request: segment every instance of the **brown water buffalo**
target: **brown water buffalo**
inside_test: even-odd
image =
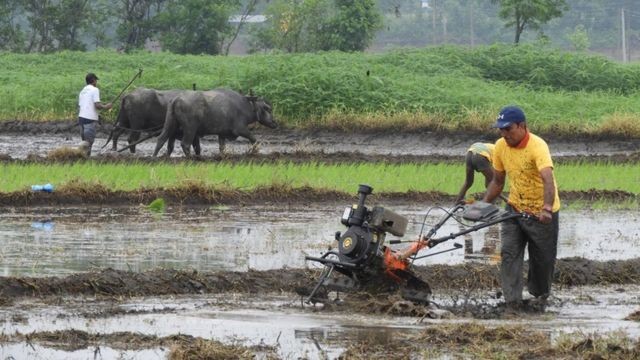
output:
[[[254,145],[257,139],[251,134],[248,125],[257,122],[270,128],[276,128],[277,124],[273,118],[271,105],[263,99],[251,96],[246,96],[229,89],[217,89],[209,91],[188,91],[181,94],[171,101],[168,107],[163,130],[157,140],[154,156],[158,154],[165,142],[169,141],[166,156],[170,155],[173,148],[173,141],[182,133],[181,146],[186,156],[190,156],[190,145],[200,137],[208,135],[218,135],[220,153],[224,153],[226,139],[234,140],[238,137],[244,137]],[[196,148],[196,154],[200,156],[200,151]]]
[[[141,132],[145,132],[152,133],[161,131],[165,120],[167,107],[170,101],[186,90],[159,90],[144,88],[138,88],[122,98],[120,108],[115,127],[105,145],[106,146],[112,138],[112,150],[117,150],[117,142],[120,135],[126,131],[130,132],[128,139],[129,144],[136,142],[140,138]],[[135,153],[135,145],[129,147],[130,153]]]

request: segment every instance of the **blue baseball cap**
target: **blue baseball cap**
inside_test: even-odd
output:
[[[522,109],[516,106],[507,106],[501,109],[495,123],[492,127],[502,129],[507,127],[514,123],[520,123],[526,121],[525,115]]]

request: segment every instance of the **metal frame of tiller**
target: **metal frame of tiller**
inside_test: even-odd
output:
[[[421,256],[417,254],[424,248],[432,248],[439,244],[463,235],[515,218],[532,218],[530,214],[503,211],[493,204],[478,202],[467,205],[457,205],[450,209],[442,219],[429,230],[427,234],[414,241],[391,240],[389,244],[412,243],[409,247],[403,250],[395,251],[384,245],[386,232],[400,237],[404,236],[408,222],[406,218],[380,206],[376,206],[370,210],[365,206],[365,199],[373,190],[370,186],[360,185],[358,189],[358,204],[346,208],[340,221],[348,228],[344,233],[336,232],[335,238],[338,243],[338,249],[325,252],[321,257],[305,256],[305,260],[321,263],[325,266],[316,284],[306,298],[305,303],[323,302],[315,296],[322,287],[339,292],[362,289],[381,278],[391,279],[396,288],[400,288],[402,297],[412,301],[428,303],[431,292],[430,285],[413,274],[411,266],[415,260],[462,248],[461,244],[455,243],[453,248]],[[458,212],[462,212],[462,219],[480,223],[464,230],[441,237],[434,238],[439,229]],[[335,271],[345,276],[329,278]]]

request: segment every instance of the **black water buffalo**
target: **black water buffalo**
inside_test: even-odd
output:
[[[105,145],[113,138],[112,150],[117,150],[117,142],[120,135],[126,131],[130,131],[128,139],[129,144],[136,142],[140,137],[142,131],[151,133],[158,132],[162,129],[166,116],[167,107],[170,101],[186,90],[158,90],[143,88],[138,88],[122,98],[120,109],[115,127]],[[131,153],[135,153],[135,144],[129,148]]]
[[[200,137],[208,135],[218,135],[220,153],[224,153],[226,139],[234,140],[238,137],[244,137],[255,145],[256,139],[250,132],[248,125],[257,122],[270,128],[276,128],[277,124],[273,118],[271,105],[263,99],[251,96],[246,96],[229,89],[217,89],[209,91],[188,91],[179,95],[169,104],[163,129],[157,140],[154,156],[158,154],[165,142],[169,142],[166,156],[170,155],[173,148],[173,141],[182,133],[181,146],[186,156],[190,156],[190,145]],[[200,155],[200,149],[195,148],[196,155]]]

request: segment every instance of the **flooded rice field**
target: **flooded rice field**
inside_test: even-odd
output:
[[[337,358],[349,344],[365,339],[387,344],[412,334],[418,334],[426,328],[452,323],[463,324],[471,322],[489,327],[502,325],[523,326],[548,333],[552,338],[562,333],[577,332],[592,333],[611,331],[623,331],[633,338],[640,336],[640,323],[623,319],[640,306],[640,287],[628,286],[623,293],[614,288],[591,287],[576,291],[558,291],[547,315],[526,315],[518,318],[485,320],[457,319],[422,319],[413,317],[364,314],[351,314],[346,317],[343,313],[314,311],[289,296],[276,295],[246,296],[239,295],[182,297],[141,298],[120,302],[66,298],[56,305],[36,300],[25,301],[8,308],[0,309],[0,329],[5,333],[60,332],[70,330],[97,334],[131,333],[156,337],[166,337],[177,334],[213,339],[227,343],[240,342],[248,346],[272,346],[281,359],[310,359]],[[159,346],[146,349],[127,350],[106,345],[83,347],[77,344],[71,349],[18,342],[0,346],[1,358],[58,359],[83,359],[94,358],[165,359],[169,348]]]
[[[200,271],[239,271],[305,267],[304,255],[319,256],[332,244],[335,232],[346,229],[339,221],[344,206],[337,203],[269,206],[228,206],[171,208],[163,214],[153,214],[145,206],[136,207],[16,208],[0,213],[0,276],[58,276],[107,267],[123,270],[143,271],[159,267],[181,269],[188,268]],[[640,258],[640,213],[609,209],[593,210],[567,209],[562,212],[558,258],[580,257],[600,261]],[[462,236],[438,247],[443,249],[450,248],[454,242],[462,245],[462,249],[418,260],[417,265],[442,264],[460,264],[469,260],[490,263],[499,260],[499,241],[498,226],[493,226]],[[443,210],[433,209],[425,221],[426,205],[394,205],[393,210],[409,218],[409,226],[403,241],[416,239],[422,228],[424,233],[444,215]],[[438,232],[440,236],[464,230],[464,226],[450,219]]]
[[[83,296],[73,295],[17,297],[0,307],[0,357],[18,359],[163,359],[171,357],[170,339],[187,336],[249,347],[258,358],[307,359],[338,359],[352,344],[364,341],[390,345],[412,336],[419,336],[427,329],[471,323],[488,327],[519,326],[548,334],[551,339],[565,333],[607,334],[614,331],[636,340],[640,335],[640,322],[627,320],[628,316],[640,308],[640,286],[636,284],[617,285],[557,286],[545,314],[524,314],[514,317],[478,316],[456,309],[464,296],[478,307],[496,308],[501,300],[496,298],[495,289],[476,289],[469,292],[435,291],[434,304],[452,310],[451,315],[440,318],[379,310],[375,302],[342,308],[303,304],[301,296],[285,290],[225,291],[215,294],[187,294],[147,296]],[[192,269],[194,273],[272,271],[294,272],[305,267],[316,268],[304,262],[304,255],[318,256],[331,244],[335,232],[345,227],[338,222],[344,206],[336,202],[314,204],[170,208],[163,214],[152,214],[146,207],[8,208],[0,215],[0,256],[3,275],[27,284],[37,293],[40,286],[30,281],[29,277],[64,276],[107,268],[138,272],[161,268]],[[568,209],[562,212],[559,259],[579,257],[596,261],[622,260],[640,258],[640,223],[637,213],[610,209],[592,210]],[[496,264],[499,260],[499,234],[495,226],[456,238],[435,248],[448,249],[455,242],[462,245],[461,249],[419,260],[415,265]],[[436,208],[427,215],[427,204],[388,204],[410,220],[406,240],[411,240],[437,222],[443,214]],[[445,235],[464,228],[453,220],[445,224],[437,234]]]
[[[273,131],[256,131],[256,136],[259,142],[258,150],[260,154],[305,152],[329,154],[333,153],[356,152],[367,155],[412,156],[462,156],[472,142],[479,141],[494,142],[495,138],[479,138],[463,134],[455,136],[444,136],[435,133],[405,134],[339,134],[328,132],[296,132],[283,130]],[[62,134],[44,133],[31,134],[27,133],[14,134],[0,133],[0,154],[8,154],[15,159],[23,159],[30,155],[44,156],[49,152],[62,146],[75,147],[80,144],[79,135],[67,132]],[[585,156],[608,155],[626,155],[640,151],[640,140],[601,140],[569,141],[561,139],[552,139],[548,141],[553,156]],[[109,134],[99,134],[94,144],[93,155],[116,154],[125,157],[131,156],[127,150],[123,152],[112,152],[110,144],[102,149]],[[202,139],[202,155],[210,156],[219,154],[217,136],[209,136]],[[245,154],[250,148],[249,142],[240,137],[237,141],[227,141],[227,152],[231,154]],[[150,157],[155,147],[155,137],[139,144],[136,149],[136,157]],[[182,157],[183,154],[178,141],[172,157]],[[122,136],[118,144],[119,150],[127,145],[126,136]]]
[[[0,213],[0,359],[169,359],[208,358],[231,359],[303,359],[542,358],[599,358],[593,354],[619,359],[640,357],[640,214],[635,210],[572,206],[562,209],[554,291],[545,312],[526,311],[512,314],[505,311],[499,288],[499,225],[463,235],[435,247],[424,254],[459,248],[415,261],[416,274],[428,281],[434,291],[431,306],[409,303],[394,293],[370,294],[342,294],[331,303],[304,304],[299,288],[313,285],[321,269],[314,263],[305,262],[305,256],[319,256],[333,244],[335,232],[345,230],[339,219],[346,204],[336,195],[307,201],[236,201],[228,205],[169,206],[165,212],[153,213],[145,206],[80,204],[64,206],[2,206]],[[282,131],[257,131],[260,155],[289,154],[289,160],[307,154],[312,161],[324,154],[342,154],[334,157],[354,161],[349,154],[360,154],[357,161],[369,161],[368,155],[415,161],[441,156],[461,158],[471,142],[495,140],[433,134],[344,134]],[[45,155],[54,148],[78,146],[78,135],[57,125],[41,132],[33,126],[22,133],[0,132],[0,152],[16,160]],[[558,157],[618,156],[636,161],[640,152],[640,140],[607,140],[569,141],[550,139],[551,154]],[[408,229],[402,240],[389,234],[387,240],[409,241],[426,232],[445,215],[435,204],[397,196],[382,204],[409,219]],[[94,146],[94,157],[149,158],[155,145],[154,138],[139,145],[136,156],[100,148],[108,135],[102,132]],[[449,220],[438,232],[439,237],[464,230],[470,224]],[[250,149],[247,141],[228,142],[227,151],[240,157]],[[216,137],[203,139],[203,154],[208,157],[219,153]],[[586,339],[570,345],[560,345],[567,334]],[[598,335],[610,340],[603,346],[597,344]],[[179,145],[173,157],[183,157]],[[390,247],[401,250],[407,244],[397,244]]]

